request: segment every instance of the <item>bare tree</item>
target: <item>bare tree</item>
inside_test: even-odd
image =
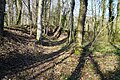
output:
[[[113,21],[114,17],[113,12],[113,0],[109,0],[109,21],[110,27],[108,27],[108,33],[109,39],[107,39],[111,41],[113,34]]]
[[[75,0],[71,0],[71,4],[70,13],[70,28],[69,41],[70,42],[74,40],[74,13],[73,13],[75,5]]]
[[[8,9],[7,14],[7,18],[8,16],[7,21],[8,26],[12,25],[13,24],[13,20],[14,14],[13,16],[14,12],[13,7],[14,3],[13,0],[7,0]]]
[[[105,13],[105,7],[106,5],[105,4],[106,0],[102,0],[102,28],[103,26],[104,19]]]
[[[33,23],[32,18],[31,6],[30,2],[31,3],[30,1],[32,0],[28,0],[28,10],[29,14],[28,12],[29,16],[29,20],[30,30],[30,35],[32,35],[32,27]]]
[[[43,12],[42,14],[43,10],[43,0],[39,0],[38,11],[37,26],[37,34],[36,39],[41,41],[42,33],[42,16]]]
[[[84,33],[85,35],[84,27],[85,23],[86,15],[87,10],[88,0],[80,0],[80,8],[79,12],[78,23],[76,31],[76,50],[79,51],[83,43],[84,39]]]
[[[17,18],[17,22],[16,23],[17,25],[20,24],[22,11],[22,0],[16,0],[16,6]]]

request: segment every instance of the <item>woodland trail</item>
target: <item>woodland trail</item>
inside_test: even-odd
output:
[[[36,43],[35,38],[34,36],[29,36],[29,34],[14,30],[5,30],[5,36],[1,39],[0,46],[0,79],[3,80],[72,80],[77,78],[75,77],[79,77],[80,79],[81,80],[104,80],[102,79],[109,80],[119,80],[120,78],[120,71],[119,67],[120,63],[120,57],[119,55],[112,52],[108,54],[109,53],[101,53],[96,52],[88,56],[85,56],[84,53],[79,56],[74,54],[73,53],[72,49],[74,49],[69,45],[67,44],[66,40],[67,40],[66,36],[62,35],[61,35],[59,39],[51,39],[51,41],[49,37],[44,37],[43,40],[42,45],[38,44],[40,43]]]
[[[20,31],[10,30],[6,30],[5,32],[6,36],[4,38],[3,43],[1,43],[0,48],[1,46],[0,55],[0,78],[3,79],[19,80],[23,79],[28,80],[47,80],[50,78],[54,79],[54,80],[58,79],[58,75],[60,75],[60,71],[64,70],[63,67],[68,66],[66,62],[64,63],[65,60],[67,60],[67,62],[71,61],[71,58],[68,57],[73,56],[71,52],[70,48],[65,42],[66,39],[63,35],[59,40],[55,40],[53,43],[52,41],[47,39],[47,38],[43,40],[43,45],[45,46],[40,45],[37,43],[35,43],[34,35],[32,38],[27,34]],[[75,60],[74,58],[73,61]]]

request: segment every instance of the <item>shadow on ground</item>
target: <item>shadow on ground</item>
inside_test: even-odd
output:
[[[70,45],[66,45],[57,51],[51,53],[45,54],[44,54],[41,52],[37,54],[36,53],[32,53],[28,51],[24,52],[25,53],[20,52],[16,49],[15,49],[4,54],[1,53],[0,56],[0,79],[3,79],[5,76],[12,75],[16,74],[23,71],[31,69],[46,63],[49,62],[53,61],[57,58],[61,56],[67,52],[71,47]],[[83,48],[83,52],[81,54],[79,58],[79,62],[75,69],[72,73],[68,79],[69,80],[77,80],[81,79],[82,75],[82,69],[84,68],[86,60],[90,60],[90,61],[93,66],[95,73],[99,75],[101,80],[120,80],[120,52],[114,53],[119,57],[118,61],[119,61],[118,65],[119,65],[114,72],[110,71],[109,73],[104,73],[102,72],[98,63],[94,58],[93,53],[90,51],[88,46],[86,46]],[[12,41],[17,42],[21,44],[26,44],[31,38],[27,36],[23,36],[11,33],[12,32],[5,32],[6,35],[5,36],[8,40],[9,41],[14,40]],[[56,65],[60,64],[61,63],[66,59],[72,55],[70,53],[69,55],[65,57],[59,61],[52,63],[52,65],[47,64],[49,65],[43,66],[41,67],[41,71],[40,71],[36,74],[33,76],[29,77],[30,80],[35,80],[38,76],[52,68]],[[49,43],[49,39],[45,39],[47,40],[44,45],[46,46],[54,46],[59,45],[65,43],[66,39],[66,38],[60,41],[52,42],[51,40],[50,45],[48,45]],[[119,50],[120,48],[116,47],[116,46],[112,44],[114,46],[115,46],[116,50]]]
[[[4,56],[3,54],[0,58],[0,78],[2,78],[7,75],[10,75],[15,74],[24,70],[36,67],[40,65],[53,60],[64,54],[68,49],[69,50],[70,47],[68,46],[66,46],[57,51],[52,53],[46,54],[42,54],[42,53],[38,55],[34,55],[33,53],[18,53],[18,51],[14,51],[7,53],[9,55],[4,57]],[[56,65],[62,62],[64,59],[58,63],[56,63]],[[47,71],[49,69],[48,67]],[[42,70],[41,74],[43,72]],[[64,53],[62,53],[63,51]]]
[[[59,41],[52,41],[44,37],[42,40],[42,45],[45,46],[55,46],[63,44],[67,41],[68,38],[65,38]]]
[[[118,66],[115,70],[116,71],[109,71],[109,73],[103,74],[106,76],[106,80],[120,80],[120,47],[116,46],[115,44],[110,42],[110,43],[116,50],[116,52],[114,53],[117,57],[118,55],[118,64],[117,62]]]
[[[119,60],[118,66],[114,72],[113,71],[109,71],[109,73],[103,73],[100,68],[100,66],[96,60],[95,60],[92,52],[90,50],[89,52],[89,47],[85,46],[83,49],[83,50],[79,58],[79,63],[78,64],[74,70],[71,74],[69,78],[66,80],[81,80],[82,76],[82,69],[84,68],[85,64],[85,63],[87,59],[90,60],[90,61],[93,66],[93,68],[96,74],[98,74],[100,78],[100,80],[120,80],[120,51],[119,52],[115,54],[119,57],[118,62]],[[120,49],[120,48],[119,48],[114,45],[112,44],[114,47],[115,48],[118,50],[119,49],[119,51]]]
[[[104,77],[101,71],[100,70],[99,66],[97,62],[97,60],[96,62],[92,56],[92,52],[90,51],[89,50],[88,46],[89,48],[89,43],[88,45],[84,47],[79,59],[79,62],[75,69],[72,73],[70,77],[69,76],[68,80],[80,80],[82,75],[82,69],[84,68],[86,60],[89,58],[89,59],[93,65],[94,67],[95,72],[100,75],[101,79],[104,80]]]
[[[30,33],[27,29],[23,27],[23,29],[19,27],[17,28],[13,28],[15,27],[11,28],[13,27],[3,27],[8,30],[21,31],[23,33],[30,34]]]
[[[8,40],[6,41],[11,41],[9,42],[13,41],[17,43],[17,42],[22,44],[26,44],[27,43],[32,39],[35,39],[32,37],[27,36],[29,35],[23,35],[25,34],[21,35],[23,34],[18,32],[16,33],[15,33],[8,31],[4,31],[4,38]]]
[[[54,60],[59,57],[66,53],[71,47],[69,46],[71,45],[66,45],[57,51],[51,53],[43,54],[42,52],[38,53],[32,53],[28,51],[27,53],[27,51],[23,53],[22,51],[21,53],[16,49],[11,50],[13,51],[8,51],[8,52],[4,54],[2,52],[0,55],[0,79],[3,79],[5,76],[17,74],[18,73],[29,69],[34,68],[41,65]],[[27,42],[28,39],[31,39],[29,37],[17,35],[18,34],[14,34],[7,32],[5,32],[6,36],[5,37],[10,40],[7,41],[14,40],[15,42],[19,42],[25,44],[23,43]],[[47,69],[44,65],[42,68],[46,68],[45,69],[41,71],[37,74],[30,78],[30,79],[34,79],[35,78],[44,72],[55,66],[53,65],[57,65],[61,63],[66,59],[69,57],[70,57],[71,53],[70,55],[66,57],[60,61],[55,63],[51,66],[47,65]]]

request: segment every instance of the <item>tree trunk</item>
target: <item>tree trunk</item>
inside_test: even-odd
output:
[[[37,13],[37,5],[38,7],[37,3],[38,5],[37,0],[33,0],[35,1],[32,1],[32,16],[33,24],[36,25]]]
[[[51,15],[50,11],[51,5],[51,0],[48,0],[48,17],[47,15],[48,19],[49,22],[50,19],[50,13]]]
[[[105,13],[105,6],[106,0],[102,0],[102,28],[103,26],[104,19]]]
[[[32,35],[32,27],[33,23],[32,19],[32,15],[30,3],[30,0],[28,0],[28,10],[29,14],[28,12],[29,16],[29,20],[30,30],[30,35]]]
[[[46,20],[47,22],[47,1],[49,0],[44,0],[44,7],[43,5],[44,9],[44,14],[43,19],[44,17],[43,21],[44,19],[44,23],[47,23]],[[46,24],[44,24],[46,25],[48,24]]]
[[[57,10],[56,14],[57,12],[56,16],[58,17],[56,23],[58,26],[61,19],[60,16],[61,18],[61,9],[62,11],[61,6],[61,0],[58,0],[57,6]]]
[[[5,0],[0,0],[0,36],[3,36],[3,32],[4,24],[4,18],[5,6]]]
[[[70,31],[69,38],[69,42],[72,42],[74,39],[74,16],[73,11],[74,13],[75,0],[71,0],[71,4],[70,13]]]
[[[108,27],[108,33],[109,39],[107,40],[111,40],[110,41],[114,39],[112,39],[113,33],[113,18],[114,20],[113,11],[113,0],[109,0],[109,23],[110,27]]]
[[[37,34],[36,39],[39,41],[41,41],[42,33],[42,14],[44,13],[42,13],[44,9],[43,8],[43,0],[39,0],[38,11],[37,26]]]
[[[17,16],[17,22],[16,23],[17,25],[20,24],[22,11],[22,0],[16,0],[16,4],[17,10],[16,8]]]
[[[79,51],[80,51],[80,49],[83,43],[84,37],[84,32],[85,34],[84,27],[85,23],[86,15],[87,10],[88,0],[80,0],[80,8],[79,12],[78,23],[76,31],[76,50]]]
[[[56,13],[57,18],[56,19],[56,23],[58,28],[55,28],[58,30],[54,31],[54,33],[53,37],[57,37],[56,36],[60,30],[62,26],[62,20],[61,9],[62,11],[61,6],[61,2],[60,4],[61,0],[58,0],[57,4]]]
[[[10,0],[7,0],[8,9],[7,16],[8,17],[7,20],[8,26],[12,25],[11,24],[11,9],[10,11],[11,4],[10,6],[11,2]]]

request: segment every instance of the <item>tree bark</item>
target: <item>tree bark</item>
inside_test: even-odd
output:
[[[51,15],[50,11],[51,5],[51,0],[48,0],[48,17],[47,15],[48,19],[49,22],[50,19],[50,13]]]
[[[30,35],[32,35],[32,27],[33,23],[32,19],[32,15],[30,3],[30,0],[28,0],[28,10],[29,14],[28,12],[29,16],[29,20],[30,30]]]
[[[3,32],[4,24],[4,18],[5,6],[5,0],[0,0],[0,36],[3,36]]]
[[[107,40],[111,40],[110,41],[114,39],[112,39],[113,33],[113,18],[114,20],[113,11],[113,0],[109,0],[109,24],[110,26],[108,28],[108,35],[109,39]]]
[[[17,10],[16,8],[17,16],[17,20],[16,25],[20,24],[22,11],[22,0],[16,0],[16,4]]]
[[[39,0],[38,10],[38,14],[37,25],[37,34],[36,39],[39,41],[41,41],[42,33],[42,17],[43,13],[42,13],[44,9],[43,8],[43,0]]]
[[[105,6],[106,0],[102,0],[102,28],[103,26],[104,19],[105,13],[105,8],[106,4]]]
[[[38,4],[37,0],[33,0],[35,1],[32,1],[32,16],[33,24],[36,25],[37,21],[37,5],[38,7],[37,3]]]
[[[72,42],[74,39],[74,15],[73,11],[74,13],[75,0],[71,0],[71,4],[70,13],[70,31],[69,38],[69,42]]]
[[[80,49],[83,43],[84,37],[84,32],[85,34],[84,28],[86,16],[87,10],[88,0],[80,0],[80,8],[79,12],[78,23],[76,31],[76,50],[78,51],[82,49]]]

